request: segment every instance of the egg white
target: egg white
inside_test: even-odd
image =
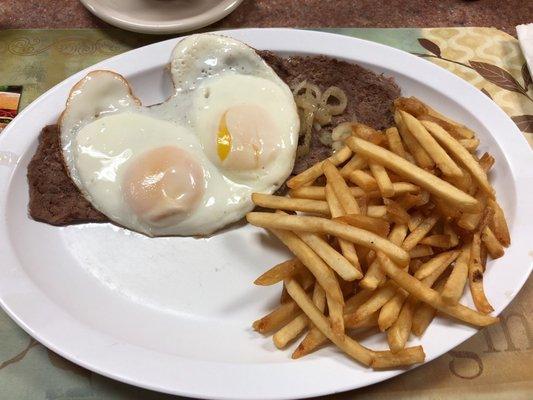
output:
[[[250,197],[253,192],[272,193],[284,182],[292,171],[297,143],[299,122],[292,94],[289,89],[253,49],[236,40],[216,35],[205,34],[192,36],[181,41],[173,51],[170,70],[175,87],[175,94],[165,102],[151,107],[144,107],[134,95],[127,81],[119,75],[109,71],[95,71],[78,83],[73,89],[59,123],[63,156],[69,175],[92,205],[115,222],[128,228],[151,236],[172,235],[207,235],[241,218],[254,207]],[[135,157],[149,150],[169,144],[188,151],[204,170],[204,193],[199,205],[182,218],[179,223],[168,226],[154,226],[140,219],[124,201],[124,190],[121,180],[125,171]],[[216,155],[209,146],[213,129],[225,107],[257,100],[273,115],[280,133],[278,151],[273,162],[254,171],[229,172],[217,165]],[[205,97],[205,88],[210,90],[209,96]]]

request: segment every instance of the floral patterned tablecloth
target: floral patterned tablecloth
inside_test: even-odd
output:
[[[326,397],[335,400],[361,399],[399,400],[406,399],[533,399],[533,333],[531,308],[533,310],[533,280],[529,279],[522,291],[502,315],[501,323],[483,330],[458,347],[428,364],[385,382],[362,389]],[[528,141],[533,147],[533,84],[516,38],[492,28],[366,29],[339,28],[326,30],[378,42],[399,48],[425,58],[467,80],[496,102],[516,123]],[[19,109],[24,107],[49,88],[79,70],[114,55],[165,38],[128,33],[117,30],[10,30],[0,32],[0,88],[22,87]],[[110,380],[75,365],[51,352],[24,333],[4,312],[0,311],[0,400],[62,400],[177,399]]]

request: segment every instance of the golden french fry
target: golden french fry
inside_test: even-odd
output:
[[[458,140],[461,145],[467,150],[471,153],[475,152],[477,149],[480,143],[479,139],[475,138],[471,138],[473,139],[460,139]]]
[[[446,222],[444,225],[443,229],[443,233],[449,236],[450,238],[450,247],[454,247],[458,245],[459,241],[458,235],[457,234],[450,224]]]
[[[458,210],[453,206],[447,203],[441,199],[433,196],[432,200],[435,205],[435,211],[440,214],[443,221],[449,221],[458,219],[461,215],[459,210]]]
[[[433,307],[426,303],[419,303],[414,313],[413,317],[412,326],[411,330],[413,334],[419,337],[423,335],[427,328],[429,326],[436,314],[436,311]],[[436,292],[442,293],[443,288],[446,281],[441,279],[435,288]]]
[[[275,346],[280,349],[284,348],[288,344],[295,339],[306,329],[310,322],[305,314],[301,313],[290,322],[274,334],[273,339]],[[316,307],[322,312],[324,311],[326,299],[324,291],[316,281],[315,283],[312,300]]]
[[[299,188],[290,190],[289,195],[293,198],[297,198],[317,200],[326,200],[325,187],[321,186],[304,186]],[[395,182],[392,184],[395,194],[395,196],[407,193],[416,193],[420,192],[420,188],[413,184],[406,182]],[[366,197],[370,199],[374,199],[381,198],[381,193],[377,190],[366,192],[359,187],[349,187],[350,193],[356,198]]]
[[[282,291],[280,297],[279,303],[282,304],[284,304],[290,301],[291,301],[291,299],[286,290],[285,286],[283,286]]]
[[[465,244],[462,248],[451,273],[446,282],[442,294],[443,300],[452,304],[458,301],[461,297],[468,279],[468,264],[470,259],[471,245]]]
[[[481,167],[485,173],[488,173],[490,169],[491,169],[495,162],[495,160],[493,156],[488,153],[484,153],[480,159],[479,158],[479,163]]]
[[[372,175],[367,172],[363,170],[355,170],[350,173],[347,177],[350,181],[358,186],[366,192],[370,192],[379,189],[376,179]]]
[[[326,298],[328,306],[329,316],[330,321],[332,330],[334,334],[341,338],[344,336],[344,321],[343,304],[339,303],[326,294]]]
[[[418,270],[424,262],[422,260],[418,259],[412,259],[409,266],[409,271],[412,275],[418,271]]]
[[[339,202],[347,214],[359,214],[360,210],[358,204],[340,173],[333,164],[326,160],[323,162],[322,167],[328,183],[333,190]]]
[[[328,185],[330,185],[346,214],[358,214],[361,212],[358,204],[341,174],[333,164],[326,160],[322,165],[322,169],[328,181]]]
[[[394,103],[395,107],[411,114],[420,119],[433,121],[449,131],[458,138],[467,139],[475,138],[475,133],[465,126],[454,121],[435,110],[415,97],[411,97],[409,98],[400,98],[395,100]]]
[[[426,257],[426,256],[430,256],[434,254],[434,252],[431,246],[423,245],[417,245],[409,251],[409,254],[412,259]]]
[[[304,290],[308,290],[310,288],[315,284],[315,279],[312,273],[306,268],[304,267],[300,269],[292,276],[289,277],[295,279],[296,279],[304,289]]]
[[[488,226],[483,229],[481,236],[481,240],[486,247],[488,252],[493,259],[501,258],[504,254],[504,249],[503,247],[494,234]]]
[[[453,304],[447,304],[442,298],[439,293],[433,290],[395,265],[388,256],[378,250],[377,256],[383,271],[399,286],[421,301],[426,302],[438,310],[455,318],[473,325],[480,326],[487,326],[498,322],[498,318],[483,314],[457,303]]]
[[[254,281],[254,284],[263,286],[267,286],[275,284],[282,281],[288,277],[292,276],[304,267],[302,263],[296,258],[294,258],[276,265],[264,273]]]
[[[408,98],[402,97],[395,100],[394,103],[395,107],[411,114],[420,119],[431,121],[437,123],[456,137],[462,139],[471,139],[475,137],[474,132],[465,126],[443,115],[415,97],[410,97]]]
[[[476,228],[475,233],[477,233],[481,234],[483,231],[489,224],[493,219],[495,212],[489,205],[488,207],[487,207],[483,210],[481,219],[477,227]]]
[[[389,235],[389,240],[393,243],[397,245],[402,245],[406,237],[407,233],[407,226],[404,224],[396,224],[391,231]]]
[[[361,272],[341,254],[332,247],[323,239],[317,234],[306,232],[294,232],[298,237],[312,249],[313,249],[318,256],[329,265],[329,267],[339,274],[341,278],[347,281],[351,281],[362,278]]]
[[[378,288],[368,300],[360,306],[353,312],[346,315],[345,324],[351,326],[356,323],[368,317],[373,313],[377,311],[393,297],[396,293],[397,287],[393,282],[386,282],[382,287]]]
[[[374,359],[372,363],[372,369],[385,369],[396,368],[424,362],[425,356],[422,346],[414,346],[416,347],[405,348],[395,353],[388,351],[374,351]]]
[[[253,329],[261,333],[266,333],[280,329],[282,327],[292,320],[291,319],[295,317],[299,311],[299,307],[297,305],[294,301],[290,301],[286,303],[279,306],[269,314],[263,317],[258,320],[254,321],[253,325]]]
[[[295,278],[305,290],[309,289],[315,282],[314,276],[301,264],[302,268],[298,270],[295,274],[290,276]],[[284,285],[282,291],[280,298],[280,304],[284,304],[292,300],[291,299],[286,290]]]
[[[394,188],[392,183],[387,172],[384,167],[374,162],[370,162],[369,167],[372,174],[383,197],[387,198],[395,195]]]
[[[397,224],[406,224],[410,221],[410,217],[406,210],[398,203],[394,201],[389,199],[385,199],[386,203],[387,213],[388,220],[389,219]]]
[[[472,176],[465,168],[459,167],[462,172],[462,176],[455,177],[451,176],[444,176],[443,179],[444,179],[459,189],[471,195],[473,195],[477,189],[477,185],[474,181]]]
[[[313,352],[328,341],[327,337],[322,334],[316,327],[311,328],[306,336],[295,350],[292,356],[294,359],[302,357]],[[362,304],[372,296],[372,291],[368,290],[361,290],[346,301],[344,309],[345,314],[353,312]],[[371,317],[370,317],[359,322],[354,326],[358,327],[362,327],[372,323]],[[345,319],[345,325],[346,323],[346,317]]]
[[[414,275],[417,279],[421,280],[429,276],[438,269],[443,268],[443,263],[446,267],[449,265],[459,256],[460,252],[459,250],[453,250],[451,251],[443,252],[432,258],[432,259],[421,265]]]
[[[477,200],[443,180],[389,151],[364,140],[355,137],[351,137],[346,140],[346,144],[356,153],[361,155],[378,163],[425,189],[436,196],[442,198],[455,206],[462,211],[479,211],[480,204]]]
[[[411,209],[413,207],[419,207],[424,205],[428,203],[430,198],[429,192],[424,191],[415,194],[407,193],[401,196],[397,197],[396,201],[397,201],[400,206],[407,210]]]
[[[393,127],[386,129],[385,134],[387,138],[389,149],[396,154],[402,158],[406,158],[405,150],[397,128],[396,127]]]
[[[463,164],[476,180],[485,193],[491,198],[494,198],[494,191],[488,180],[487,176],[479,164],[469,152],[454,138],[445,130],[437,124],[429,121],[423,121],[422,123],[433,136],[456,158]]]
[[[410,250],[414,248],[429,232],[435,225],[439,219],[438,215],[433,214],[428,217],[421,222],[416,229],[407,236],[402,244],[402,248],[406,250]]]
[[[408,223],[407,225],[410,232],[414,231],[420,224],[424,219],[424,218],[423,214],[419,211],[415,211],[414,213],[410,214],[410,218]]]
[[[434,167],[434,162],[423,147],[417,141],[408,128],[403,118],[399,111],[395,111],[394,118],[399,132],[402,138],[404,143],[407,147],[418,165],[422,168],[426,168],[428,169]]]
[[[467,139],[471,139],[475,138],[474,132],[465,126],[454,121],[439,113],[435,110],[429,107],[429,115],[435,117],[442,121],[447,123],[452,126],[450,127],[444,124],[439,121],[436,122],[445,129],[449,128],[450,131],[456,136],[460,138]]]
[[[377,288],[380,283],[384,280],[385,276],[381,270],[378,261],[374,259],[370,264],[364,277],[359,283],[360,286],[366,289],[373,290]],[[396,224],[391,231],[388,237],[391,242],[397,245],[401,245],[407,233],[407,229],[406,225]]]
[[[285,210],[298,211],[326,215],[330,215],[330,211],[327,202],[323,201],[306,199],[292,198],[281,196],[272,195],[257,193],[252,193],[252,200],[255,205],[267,208]]]
[[[368,328],[377,326],[378,318],[378,312],[374,312],[373,314],[362,320],[356,322],[351,325],[346,325],[346,329],[348,329],[352,330],[357,329]]]
[[[460,177],[463,175],[461,170],[445,151],[427,130],[422,123],[410,114],[403,111],[399,111],[407,128],[434,161],[438,168],[442,171],[444,175],[452,177]]]
[[[366,215],[377,218],[382,218],[386,217],[387,213],[386,207],[381,205],[369,205],[367,208],[367,213]]]
[[[434,234],[436,235],[432,235],[424,237],[419,243],[419,244],[424,245],[428,245],[433,247],[444,248],[450,248],[451,246],[451,238],[449,235],[443,234]]]
[[[383,135],[371,127],[365,124],[359,123],[353,123],[352,126],[352,134],[363,139],[375,142],[378,144],[383,140]]]
[[[475,233],[472,238],[472,243],[470,253],[470,258],[468,271],[470,291],[471,291],[472,297],[477,310],[485,314],[492,312],[493,308],[488,301],[485,294],[483,286],[483,268],[481,264],[481,257],[480,253],[481,249],[481,241],[479,233]]]
[[[399,288],[394,296],[383,306],[379,312],[378,323],[379,328],[382,332],[386,330],[393,325],[393,324],[397,319],[399,315],[403,305],[409,293],[400,288]]]
[[[410,335],[412,326],[412,321],[415,307],[418,301],[417,299],[410,296],[404,303],[398,317],[391,327],[387,331],[387,338],[390,349],[392,353],[396,353],[403,349]]]
[[[367,269],[366,273],[363,278],[359,283],[359,286],[365,289],[373,290],[377,288],[383,280],[384,280],[385,276],[381,270],[377,261],[378,260],[373,260],[370,264]]]
[[[401,97],[394,100],[393,105],[394,103],[394,109],[401,110],[409,113],[417,117],[423,116],[428,114],[429,112],[428,106],[426,105],[418,99],[414,97]]]
[[[307,245],[293,233],[288,231],[284,231],[279,229],[271,229],[272,233],[280,239],[296,256],[309,270],[327,293],[339,302],[343,304],[343,296],[338,282],[334,274],[325,262]],[[281,215],[276,215],[279,217],[285,217]]]
[[[288,291],[293,299],[312,322],[323,334],[349,356],[367,366],[371,364],[373,360],[373,355],[371,351],[361,345],[356,341],[350,337],[345,335],[341,338],[334,333],[327,319],[313,303],[308,297],[305,292],[295,280],[291,279],[285,282]]]
[[[282,215],[273,213],[255,212],[249,212],[246,217],[249,223],[253,225],[275,230],[302,231],[327,234],[347,240],[353,243],[367,247],[376,251],[381,250],[392,258],[396,262],[401,265],[407,265],[410,259],[408,253],[403,249],[388,240],[377,235],[375,233],[324,218],[308,216]],[[296,253],[294,254],[307,266],[306,261]]]
[[[340,169],[340,174],[345,178],[352,172],[355,170],[362,169],[366,167],[367,165],[367,161],[362,158],[355,155]]]
[[[322,164],[324,162],[319,162],[301,173],[293,177],[286,182],[287,186],[292,189],[298,188],[305,185],[307,183],[312,182],[319,177],[323,175]],[[347,160],[352,156],[352,151],[348,147],[344,146],[330,157],[327,160],[336,166],[341,164]]]
[[[504,247],[508,247],[511,242],[509,231],[505,217],[503,211],[498,202],[492,199],[489,199],[487,204],[494,210],[494,216],[492,220],[489,225],[495,236],[498,240]]]
[[[344,209],[340,203],[331,185],[328,183],[325,188],[326,200],[330,209],[331,214],[333,218],[342,217],[345,213]],[[341,251],[345,258],[353,264],[357,270],[361,270],[359,259],[353,243],[340,238],[338,240]]]
[[[316,283],[315,281],[315,285],[314,287],[312,300],[316,307],[322,312],[324,312],[326,304],[326,294],[324,290],[317,281]]]
[[[316,328],[311,328],[303,340],[299,344],[291,356],[293,359],[297,359],[311,353],[317,349],[322,345],[328,342],[328,340],[322,332]]]
[[[370,231],[375,233],[381,236],[387,236],[390,230],[390,226],[388,222],[380,218],[371,217],[367,215],[355,214],[349,214],[333,219],[337,221],[343,222],[352,226]]]
[[[477,212],[473,213],[463,213],[457,222],[458,226],[466,230],[472,231],[476,229],[481,219],[482,215],[482,209]],[[478,190],[475,194],[476,199],[482,206],[484,209],[487,202],[486,196],[483,191]]]
[[[282,349],[290,343],[290,342],[298,337],[308,325],[308,319],[304,314],[300,314],[291,321],[286,325],[276,332],[273,336],[273,341],[275,345],[278,349]]]

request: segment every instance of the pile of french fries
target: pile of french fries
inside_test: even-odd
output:
[[[487,176],[495,160],[490,154],[476,155],[479,141],[470,129],[442,115],[416,98],[399,98],[394,105],[395,126],[380,132],[360,123],[348,124],[344,146],[327,159],[316,164],[288,181],[289,197],[254,193],[252,198],[256,205],[276,212],[250,212],[246,219],[255,226],[266,228],[289,248],[294,257],[271,268],[254,282],[258,285],[271,285],[283,282],[280,304],[274,311],[253,323],[253,329],[264,334],[272,333],[275,346],[281,350],[305,333],[291,357],[300,358],[331,342],[355,360],[374,369],[393,368],[423,362],[425,355],[421,346],[405,347],[410,335],[422,336],[437,313],[474,326],[485,326],[498,322],[497,318],[489,315],[493,310],[483,290],[483,276],[488,255],[493,258],[501,257],[511,241],[506,221]],[[377,351],[362,346],[357,340],[362,331],[370,329],[386,333],[389,350]],[[458,303],[468,283],[476,310]]]

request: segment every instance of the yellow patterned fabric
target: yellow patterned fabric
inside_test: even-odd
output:
[[[450,71],[474,85],[495,101],[515,122],[523,132],[529,143],[533,146],[533,87],[530,74],[516,38],[494,28],[432,28],[422,30],[423,40],[418,40],[427,52],[424,56],[436,64]]]

